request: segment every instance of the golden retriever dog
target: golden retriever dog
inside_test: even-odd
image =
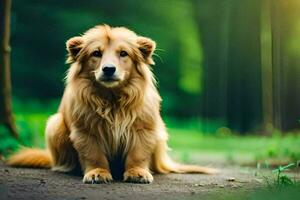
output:
[[[167,154],[168,148],[167,144],[168,136],[164,123],[160,115],[160,106],[161,98],[156,88],[156,83],[150,67],[154,64],[152,56],[157,44],[152,40],[138,35],[123,27],[111,27],[107,25],[101,25],[90,29],[82,35],[69,39],[66,43],[68,54],[67,63],[71,64],[67,74],[65,90],[57,113],[49,118],[45,132],[47,146],[46,150],[32,149],[24,149],[9,158],[7,162],[10,166],[51,168],[56,171],[67,172],[74,170],[79,166],[84,174],[83,183],[105,183],[121,177],[125,182],[144,183],[151,183],[153,179],[152,173],[215,173],[214,169],[192,165],[183,165],[173,162]]]

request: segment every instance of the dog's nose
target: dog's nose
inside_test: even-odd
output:
[[[115,73],[116,69],[116,67],[115,66],[111,64],[108,64],[104,66],[102,70],[105,76],[111,76]]]

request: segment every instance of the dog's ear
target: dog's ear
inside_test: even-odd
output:
[[[140,51],[142,54],[144,61],[148,64],[154,65],[155,64],[152,58],[153,52],[154,52],[156,47],[156,43],[152,40],[148,38],[144,37],[138,37],[137,41],[138,47]]]
[[[76,61],[77,56],[82,47],[83,42],[83,38],[79,36],[78,36],[70,38],[66,43],[66,46],[68,53],[67,63],[71,63]]]

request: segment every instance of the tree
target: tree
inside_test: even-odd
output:
[[[277,54],[273,54],[272,38],[274,39],[275,35],[273,35],[272,30],[272,1],[270,0],[261,0],[261,11],[260,18],[261,16],[260,44],[261,50],[260,48],[261,54],[261,76],[262,98],[262,104],[263,130],[266,135],[271,135],[273,131],[274,125],[274,85],[274,81],[273,72],[274,74],[273,65],[273,55],[275,56]]]
[[[0,123],[5,125],[9,130],[12,135],[16,138],[18,138],[17,132],[12,113],[11,98],[11,88],[10,65],[10,47],[9,43],[10,39],[10,22],[11,4],[11,0],[1,0],[0,3],[0,45],[1,43],[0,50]]]

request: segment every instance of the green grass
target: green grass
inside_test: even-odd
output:
[[[193,157],[193,158],[207,155],[211,156],[215,155],[216,159],[221,159],[233,162],[247,164],[254,164],[258,162],[260,163],[273,165],[289,163],[290,162],[294,162],[300,159],[300,134],[288,134],[284,136],[278,135],[273,135],[272,137],[258,136],[240,136],[234,135],[226,136],[222,136],[214,134],[204,134],[192,129],[187,130],[171,127],[169,128],[170,138],[169,143],[174,152],[179,155],[181,160],[190,161],[186,156]]]
[[[286,134],[282,136],[278,132],[271,137],[260,136],[256,135],[246,136],[240,136],[231,133],[229,129],[222,127],[222,122],[215,121],[203,123],[200,119],[184,120],[177,120],[170,118],[165,119],[170,135],[169,145],[173,150],[171,153],[178,159],[187,162],[193,162],[205,160],[217,163],[231,162],[241,164],[251,164],[262,163],[257,166],[282,165],[300,160],[300,134]],[[44,147],[44,131],[47,118],[52,114],[56,112],[59,102],[55,100],[44,103],[39,101],[35,101],[21,102],[14,99],[14,108],[17,125],[23,144],[27,146]],[[9,136],[2,126],[0,129],[0,154],[6,155],[17,148],[18,142]]]
[[[16,122],[17,128],[19,133],[21,144],[16,140],[10,136],[6,129],[2,126],[0,126],[0,138],[1,136],[0,145],[0,154],[5,156],[9,154],[13,151],[17,149],[20,145],[29,146],[40,147],[44,147],[45,143],[44,142],[44,131],[47,119],[52,114],[56,111],[59,103],[60,102],[56,100],[52,100],[47,102],[43,102],[36,100],[25,101],[21,101],[14,99],[13,103],[14,115]]]
[[[276,169],[271,172],[276,173],[275,185],[280,188],[281,187],[283,187],[295,185],[297,184],[296,180],[292,180],[292,178],[285,174],[283,173],[285,172],[298,165],[296,164],[298,163],[291,163],[285,166],[280,166]]]

